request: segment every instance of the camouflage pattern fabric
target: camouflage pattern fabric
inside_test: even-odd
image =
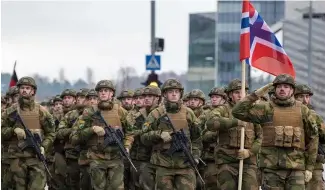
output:
[[[263,170],[262,179],[262,189],[269,190],[277,189],[282,190],[305,190],[304,171],[294,170],[275,170],[265,169]]]
[[[320,170],[316,169],[313,171],[312,178],[306,185],[306,190],[324,190],[325,188],[325,183],[323,177],[323,170]]]

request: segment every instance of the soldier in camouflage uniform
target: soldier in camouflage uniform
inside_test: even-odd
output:
[[[299,84],[300,85],[296,85],[295,94],[295,96],[296,100],[301,102],[309,108],[313,115],[314,115],[319,128],[318,130],[319,132],[319,149],[325,150],[325,125],[323,120],[313,109],[313,108],[310,103],[313,93],[311,89],[307,85]],[[313,171],[312,178],[306,185],[306,190],[324,190],[325,186],[322,173],[323,173],[323,165],[325,162],[324,154],[322,154],[319,150],[316,161],[316,164]]]
[[[257,154],[259,153],[262,141],[262,130],[259,124],[245,123],[233,117],[231,111],[236,103],[240,102],[241,96],[241,88],[242,84],[240,80],[235,79],[230,82],[227,88],[228,102],[212,110],[211,117],[206,123],[208,130],[214,132],[218,131],[219,141],[216,147],[216,159],[218,180],[217,189],[221,189],[234,190],[238,188],[239,160],[243,159],[244,161],[243,169],[242,188],[244,190],[258,190],[257,169],[258,171],[257,162]],[[241,127],[246,124],[244,149],[240,151],[241,131]],[[246,90],[248,90],[248,86],[246,86]]]
[[[93,106],[93,107],[86,108],[73,127],[79,129],[70,135],[72,145],[85,144],[88,148],[87,156],[89,160],[89,170],[92,186],[96,190],[100,190],[109,189],[120,190],[124,189],[123,177],[124,167],[122,157],[116,144],[111,144],[106,147],[103,147],[104,136],[105,134],[104,125],[97,114],[100,113],[107,123],[109,125],[116,130],[123,130],[124,135],[123,139],[125,148],[129,151],[133,143],[132,128],[127,122],[126,119],[127,111],[118,104],[112,101],[115,93],[115,88],[112,82],[108,80],[100,80],[94,89],[98,92],[99,102],[97,107]]]
[[[199,165],[199,169],[202,176],[205,182],[204,188],[198,180],[198,185],[197,189],[203,189],[210,190],[217,189],[217,167],[215,163],[215,159],[214,152],[217,142],[218,133],[210,131],[204,128],[202,132],[202,140],[203,146],[201,158],[206,164],[206,166],[200,163]],[[199,115],[199,122],[205,127],[205,124],[207,120],[208,120],[213,109],[218,107],[219,105],[223,105],[226,101],[227,98],[224,89],[215,87],[210,90],[209,94],[211,105],[200,117]]]
[[[75,146],[71,145],[70,140],[69,142],[69,137],[72,131],[72,127],[75,122],[82,113],[86,105],[86,95],[89,89],[81,89],[77,94],[74,90],[70,90],[64,91],[62,95],[65,97],[70,95],[74,96],[76,94],[76,104],[72,110],[65,114],[59,125],[56,137],[60,140],[63,140],[65,144],[64,146],[65,156],[67,164],[67,183],[69,189],[74,190],[80,189],[79,178],[80,180],[80,171],[78,162],[79,154],[79,150],[77,150]]]
[[[47,158],[48,166],[52,176],[52,178],[51,179],[48,175],[48,186],[49,190],[62,190],[67,189],[66,178],[57,171],[56,172],[55,157],[55,152],[63,152],[63,148],[62,143],[59,139],[55,139],[53,145],[54,146],[50,148],[48,155],[47,153]],[[60,120],[63,118],[63,109],[62,100],[59,94],[53,98],[49,100],[49,105],[53,105],[51,109],[52,111],[52,115],[54,120],[55,126],[55,131],[57,132]],[[66,164],[64,164],[64,167],[66,167]],[[61,148],[62,150],[59,149]]]
[[[19,88],[18,90],[17,86],[14,86],[10,87],[6,95],[7,97],[7,105],[8,103],[7,107],[9,107],[13,104],[18,102],[19,92]]]
[[[202,90],[196,89],[195,89],[190,92],[189,91],[188,97],[189,103],[188,107],[191,108],[196,116],[197,117],[199,117],[203,112],[203,106],[205,103],[205,95]]]
[[[123,90],[117,98],[121,103],[123,108],[128,111],[132,110],[133,108],[133,103],[132,105],[134,92],[131,90]]]
[[[189,91],[187,94],[186,92],[183,96],[182,101],[183,99],[183,103],[185,106],[189,106],[189,97],[188,99]]]
[[[51,147],[55,137],[55,128],[53,118],[44,108],[35,102],[35,97],[37,86],[34,79],[30,77],[23,77],[18,80],[17,86],[19,89],[19,96],[18,103],[11,106],[2,114],[2,133],[1,135],[3,142],[9,143],[8,150],[5,151],[10,161],[10,169],[13,175],[13,180],[15,184],[15,190],[22,190],[28,189],[39,190],[44,190],[46,183],[46,175],[45,168],[41,161],[37,158],[33,149],[27,147],[23,152],[18,146],[19,143],[24,143],[26,136],[25,131],[20,121],[16,119],[18,113],[26,126],[33,134],[38,134],[43,140],[40,146],[41,152],[45,157],[45,154],[49,149]]]
[[[1,96],[1,113],[6,109],[7,105],[6,106],[7,102],[4,96]]]
[[[133,97],[134,106],[134,110],[137,112],[138,111],[143,107],[144,107],[144,96],[142,95],[143,91],[143,88],[137,88],[139,89],[135,89]]]
[[[200,136],[201,132],[200,127],[195,124],[196,117],[191,109],[182,104],[183,87],[180,82],[175,79],[168,79],[161,87],[164,98],[164,104],[155,109],[149,114],[145,123],[143,126],[143,135],[141,136],[141,140],[144,145],[153,146],[153,149],[150,162],[156,167],[156,190],[171,189],[181,189],[194,190],[196,186],[196,178],[194,170],[190,166],[182,152],[177,152],[170,156],[165,153],[171,147],[172,135],[173,131],[170,124],[166,122],[165,116],[167,115],[170,119],[177,131],[183,129],[186,136],[190,145],[191,143],[190,149],[197,164],[200,157],[200,149],[202,145]]]
[[[146,146],[140,142],[140,138],[142,131],[142,127],[149,113],[153,110],[158,107],[161,97],[161,91],[158,87],[154,86],[148,86],[143,89],[141,94],[144,98],[143,107],[139,111],[135,112],[130,112],[127,117],[128,122],[136,128],[133,132],[135,140],[130,153],[131,157],[139,171],[137,172],[131,167],[132,178],[132,182],[135,188],[135,189],[150,190],[154,189],[155,183],[155,171],[154,167],[150,162],[150,158],[152,147],[150,146]]]
[[[309,182],[312,177],[312,173],[316,161],[318,144],[318,127],[314,118],[310,110],[304,105],[294,99],[295,82],[292,76],[285,74],[280,74],[275,78],[273,82],[257,90],[253,93],[247,96],[233,108],[232,112],[234,117],[244,121],[262,124],[263,136],[262,147],[259,156],[259,166],[262,170],[263,174],[262,185],[263,189],[293,189],[291,190],[305,189],[305,182]],[[269,102],[265,102],[255,103],[259,98],[267,92],[272,85],[275,89],[275,94]]]
[[[86,97],[88,106],[90,106],[97,105],[98,103],[98,95],[96,91],[94,90],[96,89],[90,89],[87,94]]]

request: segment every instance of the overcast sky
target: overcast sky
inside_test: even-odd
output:
[[[68,2],[60,1],[53,2],[47,1],[41,1],[1,2],[2,72],[12,72],[13,64],[17,59],[17,66],[16,70],[19,77],[36,73],[47,76],[52,79],[58,78],[59,68],[64,68],[68,80],[74,81],[79,78],[86,78],[86,67],[93,68],[96,81],[105,78],[115,79],[120,66],[133,66],[139,75],[145,71],[145,54],[150,53],[150,0],[144,0],[108,0],[106,1],[72,1]],[[162,70],[167,71],[171,70],[180,73],[187,71],[188,53],[188,43],[189,13],[216,11],[216,0],[157,0],[156,5],[156,36],[165,38],[165,50],[162,54]]]

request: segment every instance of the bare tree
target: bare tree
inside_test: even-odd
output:
[[[60,83],[64,83],[65,81],[65,73],[63,68],[60,68],[59,73],[59,81]]]
[[[135,69],[132,67],[121,67],[118,72],[117,87],[117,88],[121,90],[124,89],[130,88],[131,78],[137,75]]]
[[[93,74],[93,69],[92,69],[89,67],[87,67],[86,72],[87,78],[88,88],[93,88],[94,87]]]

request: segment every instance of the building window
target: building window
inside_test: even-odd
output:
[[[239,32],[240,30],[240,24],[238,20],[238,23],[221,23],[217,24],[217,30],[218,34],[220,32]]]

